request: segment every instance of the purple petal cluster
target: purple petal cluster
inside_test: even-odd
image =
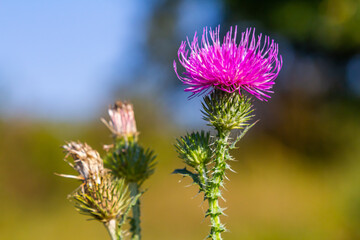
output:
[[[191,92],[195,95],[209,92],[216,88],[230,93],[238,91],[240,95],[242,89],[253,95],[260,100],[266,100],[271,97],[267,93],[272,93],[271,89],[274,84],[282,66],[282,58],[279,54],[278,45],[266,35],[262,42],[262,33],[255,37],[255,29],[250,28],[241,33],[241,38],[240,43],[236,44],[237,26],[233,34],[232,26],[221,43],[219,34],[220,30],[220,26],[213,31],[204,28],[200,46],[196,32],[191,43],[189,40],[182,42],[178,51],[178,60],[185,69],[181,77],[177,72],[176,61],[174,61],[174,69],[179,79],[188,86],[185,91]]]

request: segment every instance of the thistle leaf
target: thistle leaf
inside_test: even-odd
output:
[[[200,187],[201,185],[201,181],[200,183],[199,175],[191,172],[192,171],[187,170],[186,167],[182,169],[176,169],[171,173],[174,174],[180,174],[184,177],[186,177],[187,176],[192,178],[193,182],[199,185]]]

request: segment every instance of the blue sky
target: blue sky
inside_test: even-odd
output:
[[[99,117],[99,111],[114,101],[117,96],[113,96],[115,88],[121,87],[122,82],[131,80],[139,71],[139,66],[146,61],[146,40],[149,22],[154,7],[159,1],[155,0],[151,1],[135,0],[128,1],[116,0],[63,0],[59,1],[21,0],[0,0],[0,113],[2,117],[23,118],[21,117],[44,119],[55,121],[91,120]],[[204,26],[217,26],[222,20],[222,6],[218,0],[202,0],[198,1],[184,0],[179,4],[176,27],[182,40],[188,35],[192,37],[195,30],[201,31]],[[176,104],[176,115],[186,115],[189,122],[200,119],[198,111],[200,106],[198,102],[189,106],[186,102],[187,94],[181,90],[181,96]],[[172,62],[169,62],[169,69],[172,69]],[[176,57],[176,49],[173,56]]]
[[[137,59],[126,57],[132,54],[136,56],[137,46],[143,44],[145,31],[144,24],[151,8],[139,0],[129,1],[101,0],[65,0],[59,1],[21,0],[2,0],[0,4],[0,98],[1,102],[0,107],[2,113],[8,115],[23,116],[36,116],[40,118],[47,118],[66,119],[70,115],[74,118],[83,119],[92,114],[92,110],[111,102],[109,94],[111,86],[110,78],[115,70],[126,75],[129,62]]]
[[[145,1],[141,0],[60,0],[0,0],[0,116],[21,117],[26,117],[55,120],[82,120],[98,118],[100,111],[118,96],[113,96],[113,88],[122,87],[121,83],[132,78],[139,70],[139,65],[147,60],[144,52],[149,22],[154,5],[162,0]],[[216,0],[183,0],[178,8],[176,25],[180,40],[184,40],[187,35],[192,37],[195,30],[200,31],[205,26],[216,26],[221,22],[223,11],[220,1]],[[177,109],[174,115],[187,116],[193,116],[186,118],[191,122],[199,118],[198,114],[199,104],[184,105],[187,95],[183,93],[179,84],[179,93],[173,93],[178,101],[172,100],[171,104]],[[349,62],[347,73],[349,87],[355,94],[359,95],[359,55]],[[286,52],[282,47],[283,54],[291,52],[288,47]],[[178,116],[174,118],[184,120]],[[172,67],[171,61],[168,69]],[[155,75],[154,81],[159,77]],[[286,65],[290,65],[289,60]]]

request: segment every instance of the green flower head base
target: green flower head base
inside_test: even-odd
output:
[[[249,124],[249,122],[254,115],[252,114],[254,110],[253,110],[250,98],[248,98],[244,95],[240,95],[237,93],[230,93],[224,92],[220,90],[215,90],[209,95],[204,97],[202,105],[204,106],[202,111],[204,120],[207,121],[209,126],[212,126],[219,131],[230,131],[233,129],[242,129],[246,128]]]

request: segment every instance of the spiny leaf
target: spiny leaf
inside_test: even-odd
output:
[[[174,174],[180,174],[184,177],[189,176],[187,177],[191,177],[194,183],[199,184],[197,185],[201,186],[201,181],[200,183],[199,175],[192,172],[186,169],[186,167],[182,169],[176,169],[171,173]]]

